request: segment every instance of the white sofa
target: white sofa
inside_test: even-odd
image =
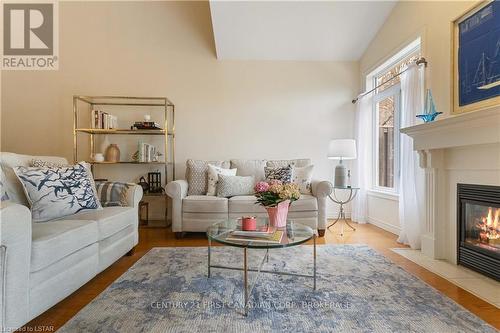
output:
[[[255,203],[256,199],[254,195],[236,196],[229,198],[222,198],[214,196],[198,195],[188,195],[188,182],[184,180],[175,180],[166,185],[166,193],[172,200],[172,229],[178,238],[182,237],[184,232],[205,232],[211,224],[231,218],[236,218],[247,215],[253,215],[259,217],[267,217],[265,208]],[[318,232],[320,236],[324,235],[327,221],[326,212],[326,197],[332,193],[332,184],[327,181],[312,180],[312,194],[302,194],[300,199],[292,203],[289,210],[288,217],[295,221],[309,226]],[[256,181],[261,180],[264,170],[255,170],[250,168],[245,170],[238,168],[237,175],[246,176],[254,176]],[[231,160],[231,168],[248,164],[254,166],[256,160]],[[299,160],[289,160],[290,163],[300,167],[312,164],[308,158]]]
[[[1,318],[0,327],[7,331],[12,331],[45,311],[75,291],[118,259],[132,250],[138,242],[138,204],[142,197],[142,188],[138,186],[130,187],[127,196],[128,207],[106,207],[101,210],[87,211],[48,222],[32,223],[31,215],[22,186],[11,168],[15,166],[28,166],[31,160],[35,158],[53,162],[66,164],[68,160],[58,157],[46,157],[22,155],[10,153],[0,153],[0,162],[3,182],[10,200],[1,202],[0,211],[0,238],[2,249],[0,254],[5,254],[1,257],[2,281]]]

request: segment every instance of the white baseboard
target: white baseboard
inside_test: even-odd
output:
[[[400,227],[392,225],[386,222],[376,219],[377,218],[368,217],[368,223],[372,224],[387,231],[392,233],[396,235],[399,235],[401,230]]]

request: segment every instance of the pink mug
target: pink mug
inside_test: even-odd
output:
[[[245,231],[255,231],[256,229],[256,218],[253,216],[246,216],[241,218],[242,224],[242,230]]]

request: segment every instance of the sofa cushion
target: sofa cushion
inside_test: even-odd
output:
[[[253,195],[248,195],[244,196],[235,196],[229,199],[228,205],[230,213],[265,213],[266,211],[264,207],[259,204],[256,204],[256,197]]]
[[[253,176],[232,176],[220,175],[217,187],[217,197],[230,197],[242,195],[250,195],[254,193],[254,186],[255,182]]]
[[[4,186],[9,197],[13,202],[28,206],[28,202],[22,185],[18,179],[14,172],[13,167],[20,166],[30,167],[33,159],[37,159],[49,162],[64,164],[68,164],[67,160],[61,157],[43,156],[38,156],[24,155],[6,152],[2,152],[0,155],[0,165],[5,177],[5,181]]]
[[[63,218],[66,220],[91,220],[97,222],[99,233],[99,240],[102,240],[113,235],[118,232],[137,222],[136,210],[131,207],[119,207],[105,207],[101,210],[87,211],[82,212]]]
[[[98,241],[99,233],[96,221],[82,220],[65,220],[56,220],[43,223],[32,223],[32,241],[31,272],[35,272],[48,266],[85,247]]]
[[[183,208],[183,212],[202,213],[228,213],[228,199],[219,197],[199,195],[192,195],[184,198],[182,202]]]
[[[318,209],[318,205],[316,197],[312,196],[313,195],[302,194],[299,199],[299,200],[294,201],[291,205],[289,210],[290,212],[311,211],[317,211]]]
[[[208,166],[207,181],[207,191],[206,195],[213,196],[215,196],[217,191],[217,186],[219,178],[219,175],[226,175],[235,176],[237,171],[237,169],[226,169],[209,164]]]
[[[288,183],[292,182],[293,172],[294,168],[291,164],[286,166],[280,167],[270,167],[266,166],[265,169],[265,173],[266,181],[270,181],[275,180],[279,181],[282,183]]]
[[[80,211],[101,209],[94,182],[91,172],[82,162],[73,166],[57,167],[26,167],[22,166],[14,167],[14,171],[23,185],[29,202],[31,206],[32,216],[33,221],[38,222],[48,221],[53,219],[75,214]]]
[[[259,204],[255,204],[256,200],[256,197],[252,195],[248,196],[236,196],[229,199],[228,205],[229,209],[229,213],[260,213],[265,212],[265,208]],[[314,211],[318,210],[317,200],[314,196],[310,195],[301,195],[299,200],[294,201],[289,208],[289,212]]]
[[[186,177],[189,185],[188,190],[188,195],[204,195],[207,193],[208,177],[207,173],[209,164],[226,169],[229,167],[229,162],[223,161],[211,161],[195,160],[189,159],[186,163]]]
[[[264,168],[266,165],[266,160],[252,159],[233,159],[229,162],[231,162],[231,168],[237,168],[237,176],[253,176],[256,183],[265,179]]]
[[[267,166],[270,167],[282,167],[290,165],[292,165],[295,167],[303,167],[307,166],[311,164],[311,160],[309,159],[293,159],[289,160],[272,160],[267,162]]]
[[[311,185],[314,166],[315,165],[308,165],[310,166],[302,167],[294,167],[293,172],[292,182],[298,185],[299,189],[302,194],[311,194]]]
[[[98,197],[100,202],[103,207],[121,206],[123,207],[128,206],[127,195],[130,188],[136,185],[132,183],[117,182],[107,181],[96,181],[95,184]]]

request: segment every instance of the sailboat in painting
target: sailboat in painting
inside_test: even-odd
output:
[[[427,89],[425,103],[424,114],[416,115],[416,117],[422,119],[425,123],[434,121],[436,117],[440,114],[442,114],[442,112],[437,112],[435,106],[430,89]]]

